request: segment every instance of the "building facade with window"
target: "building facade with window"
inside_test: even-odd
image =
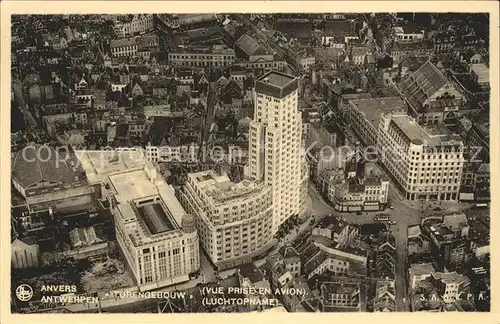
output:
[[[245,173],[251,178],[262,181],[271,188],[273,205],[273,233],[277,231],[280,225],[293,214],[300,214],[305,207],[305,198],[303,187],[307,185],[307,172],[302,172],[304,158],[301,152],[302,120],[301,113],[298,108],[298,78],[272,70],[260,77],[256,82],[255,91],[256,95],[255,102],[254,118],[250,124],[249,135],[249,163]]]
[[[231,182],[227,175],[220,175],[212,170],[188,174],[188,179],[180,198],[187,210],[194,216],[200,237],[201,244],[215,266],[220,270],[251,262],[252,258],[265,252],[273,244],[272,221],[273,210],[272,205],[271,189],[261,180],[254,181],[244,180],[238,183]]]
[[[115,33],[120,37],[125,37],[132,36],[138,34],[142,34],[154,30],[154,18],[152,14],[139,14],[137,15],[133,15],[132,19],[128,21],[120,21],[115,23],[114,28]]]
[[[133,149],[128,151],[91,151],[79,152],[83,167],[92,183],[100,183],[105,196],[110,201],[111,209],[114,219],[117,241],[138,286],[141,291],[152,290],[190,280],[188,275],[200,269],[199,242],[194,217],[186,213],[176,197],[174,188],[166,183],[155,165],[146,159],[141,151]]]
[[[137,56],[138,46],[138,45],[135,38],[121,38],[123,39],[112,40],[110,44],[111,52],[113,57],[133,57]]]
[[[464,150],[462,137],[452,133],[444,125],[421,126],[412,118],[405,113],[400,112],[382,113],[378,133],[378,156],[389,172],[394,178],[407,199],[412,200],[457,200],[459,188],[461,183],[464,158],[463,154]]]
[[[215,46],[211,51],[199,51],[192,49],[178,49],[168,54],[169,63],[175,66],[204,67],[209,67],[218,68],[231,66],[235,61],[235,53],[233,49]]]
[[[199,147],[196,143],[192,143],[187,145],[171,146],[167,145],[161,146],[157,146],[147,145],[145,149],[146,158],[150,161],[157,163],[158,162],[184,162],[193,163],[197,161],[199,151]]]

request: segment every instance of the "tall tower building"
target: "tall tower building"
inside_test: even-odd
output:
[[[289,217],[300,212],[303,205],[303,199],[301,193],[302,178],[301,131],[302,131],[301,114],[298,109],[298,78],[280,72],[272,71],[265,74],[256,81],[255,88],[255,99],[254,120],[250,123],[249,136],[250,140],[249,147],[249,163],[246,176],[256,180],[262,180],[271,187],[273,206],[273,232],[277,231],[278,227]]]

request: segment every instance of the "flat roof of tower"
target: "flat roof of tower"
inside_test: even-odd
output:
[[[267,83],[274,86],[282,88],[284,87],[295,79],[295,77],[290,75],[275,71],[270,71],[259,78],[258,81],[261,82]]]
[[[294,91],[298,89],[298,78],[291,75],[275,71],[270,71],[255,81],[255,91],[259,93],[265,94],[280,99],[285,97]]]

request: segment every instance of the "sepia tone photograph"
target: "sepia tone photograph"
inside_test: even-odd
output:
[[[242,13],[18,14],[10,15],[10,242],[10,312],[16,314],[79,313],[242,313],[491,312],[490,225],[491,182],[490,167],[490,13],[404,12],[367,12]]]

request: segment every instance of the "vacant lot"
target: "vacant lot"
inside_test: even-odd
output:
[[[107,291],[121,288],[134,286],[133,275],[122,262],[116,259],[109,258],[105,261],[97,262],[92,265],[91,269],[85,272],[81,279],[84,290],[89,293]]]

